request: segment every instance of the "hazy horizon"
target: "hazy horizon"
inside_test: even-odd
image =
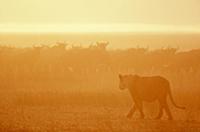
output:
[[[190,50],[200,48],[199,41],[200,43],[200,34],[196,33],[123,33],[117,32],[115,33],[0,33],[0,45],[19,47],[28,47],[45,45],[49,46],[54,45],[58,42],[68,43],[70,45],[75,45],[79,46],[80,45],[84,47],[94,44],[98,41],[108,41],[109,43],[108,49],[119,49],[134,48],[139,47],[148,48],[151,50],[170,47],[171,48],[177,48],[181,51],[186,50]]]
[[[20,2],[16,0],[4,0],[0,6],[0,16],[1,20],[0,25],[0,32],[50,32],[48,31],[55,32],[187,32],[200,32],[200,14],[199,16],[200,8],[200,2],[197,0],[177,0],[175,1],[171,0],[165,1],[155,0],[151,1],[145,0],[108,0],[110,1],[102,0],[101,1],[95,0],[82,0],[66,1],[62,0],[52,1],[45,0],[41,1],[37,0],[21,0]]]

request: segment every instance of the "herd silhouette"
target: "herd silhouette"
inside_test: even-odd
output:
[[[118,73],[122,72],[131,73],[136,73],[139,75],[147,74],[152,75],[164,75],[171,79],[173,86],[184,88],[194,88],[198,87],[196,81],[199,76],[200,60],[199,62],[200,54],[200,49],[198,49],[187,51],[179,51],[175,48],[163,48],[151,51],[147,48],[139,48],[141,47],[125,49],[106,49],[110,44],[106,41],[102,42],[98,42],[92,45],[85,47],[75,45],[71,45],[63,42],[59,42],[52,46],[43,45],[24,48],[11,47],[7,46],[0,46],[0,85],[1,89],[12,89],[24,86],[29,87],[34,83],[34,85],[39,86],[38,82],[42,83],[47,82],[49,87],[54,86],[50,84],[56,83],[65,82],[65,87],[70,87],[79,85],[78,87],[84,88],[91,87],[95,89],[103,89],[105,87],[114,87],[118,80],[116,77]],[[135,104],[128,114],[128,118],[132,116],[135,110],[139,110],[143,119],[144,115],[142,108],[142,101],[146,100],[147,101],[159,100],[160,105],[159,112],[157,119],[161,118],[163,114],[163,110],[165,110],[170,120],[174,118],[173,117],[166,101],[167,96],[168,94],[173,104],[178,107],[173,101],[168,80],[162,77],[148,77],[128,75],[124,76],[120,75],[120,84],[123,84],[122,81],[126,77],[133,81],[134,79],[138,77],[140,81],[131,85],[138,85],[133,87],[133,89],[128,88],[134,100]],[[144,91],[137,91],[135,96],[135,87]],[[194,79],[188,79],[192,77]]]

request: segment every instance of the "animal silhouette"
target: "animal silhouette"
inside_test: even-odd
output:
[[[168,95],[172,103],[176,108],[185,109],[185,107],[183,107],[176,105],[172,96],[170,85],[169,81],[163,77],[159,76],[154,76],[144,77],[137,75],[119,75],[120,83],[119,85],[120,89],[128,89],[134,102],[134,104],[127,116],[130,119],[137,109],[139,110],[142,119],[143,117],[144,119],[143,107],[143,103],[144,101],[151,102],[157,100],[158,100],[159,104],[159,112],[157,117],[156,118],[156,119],[160,119],[161,118],[163,114],[163,110],[165,110],[169,120],[172,120],[173,118],[171,112],[167,103],[167,97]]]

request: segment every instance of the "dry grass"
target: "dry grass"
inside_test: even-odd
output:
[[[146,119],[142,120],[138,119],[138,113],[136,114],[134,119],[128,119],[124,116],[128,111],[131,105],[131,100],[127,93],[122,92],[108,93],[107,94],[100,92],[86,92],[88,93],[80,92],[70,92],[62,89],[54,91],[51,90],[47,91],[32,90],[1,91],[0,102],[0,131],[42,131],[40,132],[47,131],[87,131],[85,132],[96,131],[98,132],[103,131],[120,132],[124,131],[145,132],[193,132],[200,131],[199,112],[198,107],[192,107],[192,103],[184,101],[180,102],[191,107],[184,111],[176,109],[171,106],[175,120],[173,121],[168,121],[164,116],[162,120],[153,120],[153,118],[157,112],[157,107],[154,102],[154,104],[146,104],[145,107]]]

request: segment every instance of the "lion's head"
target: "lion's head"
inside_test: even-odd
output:
[[[130,75],[132,74],[127,75],[123,75],[119,74],[120,83],[119,84],[119,88],[122,90],[129,88],[133,86],[135,82],[139,77],[138,75]]]

